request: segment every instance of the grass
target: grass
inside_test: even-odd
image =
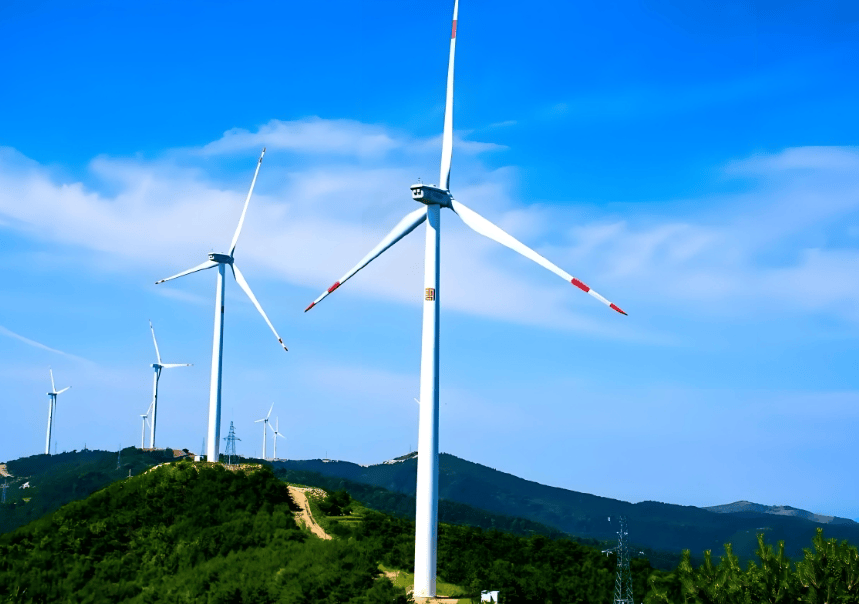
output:
[[[471,597],[462,597],[466,591],[459,586],[441,581],[437,579],[436,590],[439,597],[458,598],[458,604],[471,604]],[[404,588],[407,592],[412,590],[414,586],[414,574],[403,570],[389,568],[380,564],[378,569],[385,573],[396,573],[395,577],[391,578],[392,583],[398,587]]]

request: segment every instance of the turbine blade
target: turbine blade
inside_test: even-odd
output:
[[[193,364],[162,364],[161,367],[164,368],[171,368],[180,367],[193,366]]]
[[[70,386],[56,392],[57,396],[58,395],[70,389],[72,387]]]
[[[268,425],[271,430],[276,434],[277,434],[277,432],[273,426],[268,421]]]
[[[281,338],[278,334],[257,300],[240,270],[234,262],[231,266],[235,278],[240,287],[245,291],[272,331],[281,345],[286,350],[288,350]]]
[[[154,329],[152,325],[151,320],[149,321],[154,343],[156,351],[157,361],[160,366],[161,362],[161,359],[159,350],[157,345],[157,341],[154,333]]]
[[[265,421],[264,417],[263,419],[255,420],[254,423],[264,422]]]
[[[49,368],[50,375],[51,379],[52,387],[52,392],[56,392],[56,389],[52,372],[52,368]]]
[[[452,154],[453,136],[453,103],[454,81],[454,65],[458,11],[458,0],[455,0],[450,47],[449,64],[447,84],[445,113],[439,187],[449,190],[450,186],[449,184]]]
[[[185,271],[179,273],[170,277],[157,281],[156,284],[158,284],[190,274],[199,271],[204,270],[218,266],[218,262],[211,260],[207,260],[207,261],[199,265]]]
[[[619,313],[626,315],[627,313],[580,281],[510,235],[472,210],[468,208],[459,202],[452,200],[451,207],[470,228],[482,235],[504,245],[526,257],[566,280]]]
[[[276,432],[276,436],[283,438],[285,438],[285,437],[282,433]]]
[[[264,148],[258,160],[255,172],[243,209],[238,225],[231,243],[229,255],[232,257],[234,253],[243,224],[249,203],[261,165],[266,149]]]
[[[266,418],[267,419],[269,418],[271,413],[273,409],[273,402],[267,415]]]
[[[389,248],[412,231],[426,219],[426,208],[422,207],[405,216],[389,233],[379,244],[375,247],[354,267],[305,309],[306,312],[335,290]]]

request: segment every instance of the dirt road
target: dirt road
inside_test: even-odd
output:
[[[333,539],[316,523],[311,514],[306,494],[307,491],[313,491],[314,489],[298,487],[289,485],[289,492],[295,502],[302,510],[296,514],[300,518],[303,524],[310,529],[313,534],[322,539],[327,540]]]

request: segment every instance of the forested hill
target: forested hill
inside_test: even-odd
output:
[[[249,473],[229,471],[222,466],[181,462],[156,468],[142,475],[121,481],[11,533],[0,535],[0,602],[175,603],[206,602],[212,604],[239,602],[406,603],[405,592],[378,575],[381,541],[369,539],[351,543],[343,540],[322,541],[308,535],[296,525],[287,487],[266,468]]]
[[[10,477],[2,480],[8,485],[6,503],[0,513],[0,533],[5,533],[40,518],[70,502],[82,499],[112,483],[131,474],[136,475],[155,465],[174,460],[174,452],[170,450],[145,450],[129,447],[119,453],[99,450],[88,450],[68,452],[54,455],[41,454],[18,459],[5,463]]]
[[[46,517],[0,537],[0,602],[175,603],[206,602],[210,604],[287,602],[375,604],[407,602],[405,592],[382,575],[380,565],[407,573],[414,565],[414,523],[361,508],[347,523],[335,525],[337,538],[324,542],[297,527],[288,488],[266,467],[250,471],[230,471],[221,465],[180,462],[157,467],[138,477],[121,480],[81,501],[71,503]],[[438,546],[439,578],[462,596],[476,595],[484,588],[502,589],[505,604],[527,604],[533,602],[610,602],[613,589],[615,560],[595,549],[564,539],[551,540],[541,535],[522,537],[474,528],[440,525]],[[661,577],[644,560],[632,561],[637,592],[643,595],[649,576]]]
[[[439,497],[477,507],[498,514],[523,518],[559,529],[569,535],[600,540],[615,539],[617,527],[606,520],[609,516],[626,515],[629,520],[630,539],[636,544],[654,550],[674,552],[690,549],[696,556],[706,550],[721,551],[724,543],[733,542],[734,552],[743,561],[752,559],[757,548],[756,532],[763,532],[770,543],[785,540],[787,556],[795,559],[803,556],[802,549],[808,546],[820,526],[825,526],[828,536],[859,544],[859,525],[852,523],[822,525],[805,518],[744,510],[743,514],[716,513],[699,508],[647,501],[636,504],[544,485],[530,481],[443,453],[439,462]],[[350,462],[314,460],[276,462],[272,465],[278,469],[311,471],[373,485],[411,495],[415,493],[417,460],[413,454],[390,462],[365,467]]]

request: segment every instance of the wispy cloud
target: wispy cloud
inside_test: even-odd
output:
[[[593,333],[632,340],[671,341],[646,315],[658,308],[700,319],[715,315],[756,313],[764,308],[778,316],[824,312],[849,321],[858,321],[859,282],[852,278],[859,266],[857,233],[847,228],[859,210],[859,150],[853,148],[805,147],[728,162],[723,177],[746,182],[744,192],[627,209],[622,218],[614,211],[589,209],[587,216],[573,200],[563,205],[525,206],[512,195],[518,175],[514,167],[489,170],[477,155],[459,154],[457,197],[641,319],[623,322],[512,252],[476,235],[446,212],[443,263],[446,309],[498,320]],[[267,159],[237,252],[251,280],[254,264],[283,281],[316,289],[324,287],[353,265],[413,206],[406,187],[421,174],[419,166],[437,165],[438,146],[377,126],[352,121],[312,119],[286,123],[273,121],[255,132],[235,130],[204,148],[204,153],[224,153],[262,144],[304,152],[313,160],[299,168],[273,152]],[[85,187],[82,183],[58,181],[44,168],[8,148],[0,154],[0,221],[19,231],[99,254],[99,270],[115,270],[130,263],[161,266],[153,280],[200,262],[206,253],[227,247],[240,212],[250,173],[229,173],[224,186],[207,173],[205,159],[195,150],[173,150],[157,161],[99,157],[89,166],[93,173],[112,177],[108,191]],[[423,241],[412,235],[347,286],[360,296],[418,305]],[[361,164],[363,154],[386,153],[369,168]],[[407,148],[415,153],[408,157],[389,150]],[[351,154],[356,162],[340,161]]]
[[[23,336],[10,330],[0,324],[0,334],[20,341],[30,346],[53,353],[73,359],[90,363],[87,359],[56,349],[50,347],[41,343]]]

